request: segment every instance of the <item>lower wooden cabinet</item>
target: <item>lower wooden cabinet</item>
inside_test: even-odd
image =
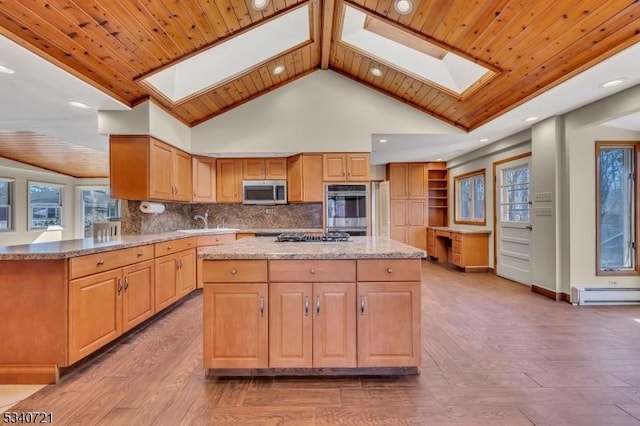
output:
[[[268,292],[266,283],[243,283],[231,284],[205,284],[203,291],[204,316],[203,333],[203,363],[205,368],[266,368],[268,364]]]
[[[171,305],[177,300],[191,291],[196,288],[196,262],[195,249],[187,250],[160,257],[155,259],[155,303],[156,311],[159,311]]]
[[[269,326],[269,368],[285,368],[356,367],[356,356],[355,283],[270,283],[269,288],[269,303],[270,307]]]
[[[125,332],[136,326],[152,316],[155,312],[155,289],[154,282],[155,268],[154,261],[151,260],[123,268],[123,300],[122,307],[123,327],[122,331]]]

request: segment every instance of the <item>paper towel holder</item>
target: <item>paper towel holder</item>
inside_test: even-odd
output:
[[[142,203],[141,201],[139,208],[141,212],[149,214],[158,214],[163,213],[165,209],[165,205],[161,203],[143,201]]]

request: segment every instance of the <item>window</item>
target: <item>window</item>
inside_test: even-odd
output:
[[[62,226],[62,192],[63,186],[54,184],[34,182],[28,182],[29,206],[29,230],[43,229],[47,229],[52,226]]]
[[[455,223],[463,223],[481,225],[485,225],[485,171],[481,170],[454,177],[455,187],[454,189],[455,193]]]
[[[505,222],[530,223],[530,167],[528,162],[525,164],[519,165],[515,167],[503,169],[501,173],[500,186],[500,221]]]
[[[637,221],[637,190],[634,178],[637,172],[637,159],[639,143],[621,143],[599,142],[597,146],[597,201],[597,260],[598,274],[612,274],[637,273],[636,243]]]
[[[12,213],[12,199],[13,183],[11,180],[0,178],[0,232],[13,230]]]
[[[97,188],[85,188],[81,189],[83,228],[83,237],[87,238],[92,236],[92,224],[98,222],[119,221],[121,213],[121,205],[120,200],[115,200],[110,198],[110,192],[108,188]]]

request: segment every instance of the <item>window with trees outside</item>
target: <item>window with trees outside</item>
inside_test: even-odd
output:
[[[454,177],[454,187],[455,195],[454,199],[455,207],[455,223],[463,223],[481,225],[485,225],[485,169],[472,172]]]
[[[47,229],[53,226],[61,227],[63,223],[62,218],[62,191],[65,186],[55,184],[35,182],[28,182],[29,208],[29,230]]]
[[[95,187],[91,188],[86,187],[81,189],[82,205],[82,212],[83,234],[84,238],[92,237],[92,227],[93,223],[99,222],[120,221],[121,217],[121,204],[120,200],[110,198],[110,190],[106,187],[100,188]]]
[[[596,185],[597,193],[596,203],[597,221],[597,262],[598,274],[607,275],[638,274],[636,239],[638,222],[637,205],[638,196],[635,178],[638,168],[638,150],[640,143],[628,142],[599,142],[596,147],[597,159]]]
[[[13,230],[12,213],[12,189],[13,184],[12,180],[0,178],[0,232],[5,231],[9,231]]]

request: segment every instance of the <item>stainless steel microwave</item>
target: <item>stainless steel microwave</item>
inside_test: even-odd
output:
[[[266,205],[281,204],[287,204],[287,189],[286,180],[266,180],[262,181],[256,180],[245,180],[243,183],[243,204],[262,204]]]

